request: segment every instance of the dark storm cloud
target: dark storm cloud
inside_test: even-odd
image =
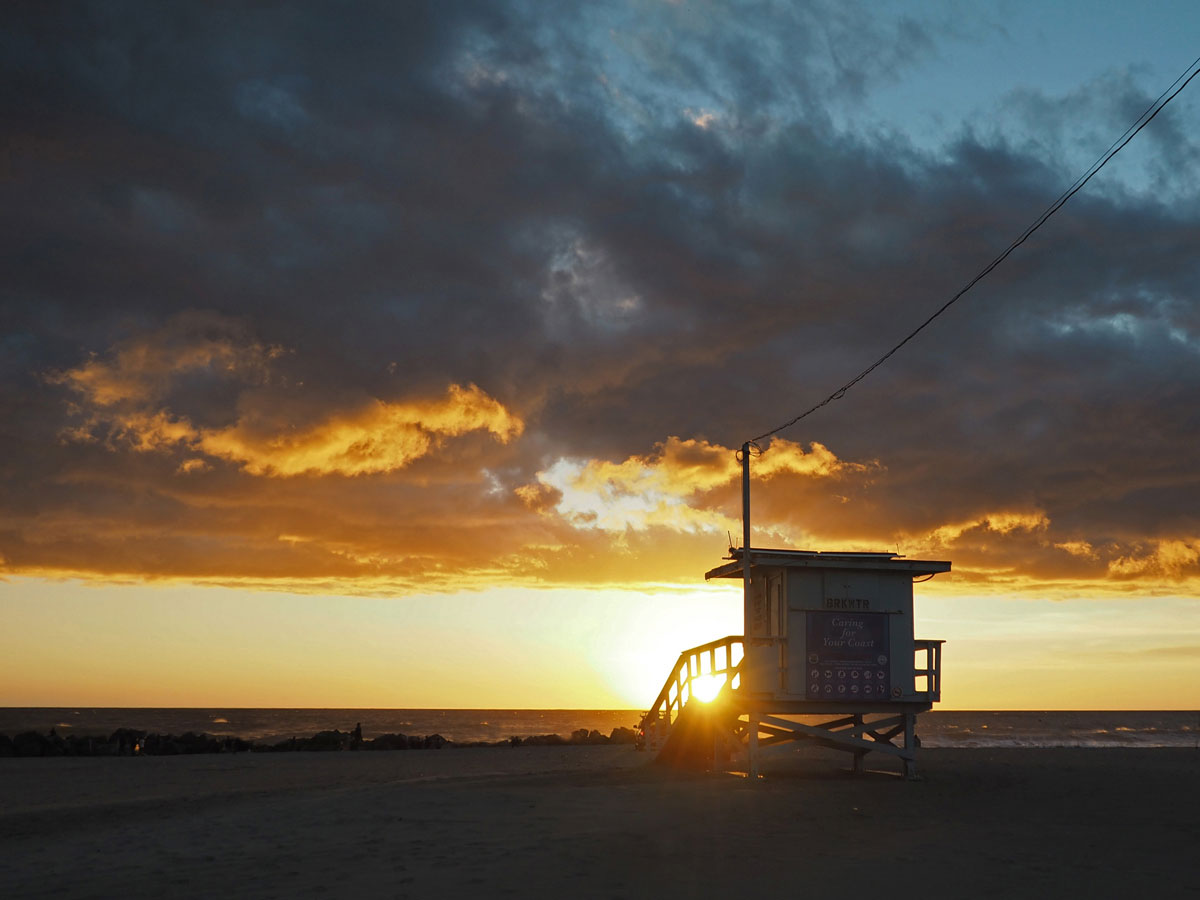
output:
[[[967,280],[1060,191],[1086,134],[1109,135],[1144,98],[1119,74],[1067,98],[1010,95],[995,122],[969,123],[937,155],[844,123],[844,109],[937,49],[938,30],[844,4],[591,4],[559,10],[520,3],[354,6],[16,6],[4,12],[0,101],[7,145],[2,179],[5,525],[0,550],[10,570],[241,579],[377,580],[380,585],[494,578],[653,580],[654,539],[674,549],[660,579],[686,577],[683,547],[713,544],[658,521],[623,537],[626,566],[610,572],[613,533],[565,514],[561,459],[666,466],[655,447],[675,435],[730,448],[826,395],[890,345]],[[785,434],[805,445],[818,440],[848,467],[818,478],[802,468],[766,481],[765,522],[779,538],[958,552],[974,572],[1077,579],[1190,574],[1200,525],[1191,450],[1197,436],[1197,211],[1193,180],[1178,173],[1197,151],[1169,110],[1144,142],[1136,178],[1097,181],[961,304],[849,396]],[[653,489],[712,514],[704,526],[724,539],[719,517],[736,515],[736,486],[673,476]]]

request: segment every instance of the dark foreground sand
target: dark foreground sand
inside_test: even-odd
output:
[[[0,760],[0,897],[662,897],[814,897],[818,896],[1155,898],[1200,896],[1200,750],[925,750],[920,759],[923,782],[906,782],[890,772],[849,776],[842,758],[814,750],[772,764],[759,784],[735,775],[698,775],[664,771],[628,747],[533,747],[377,753],[311,753],[181,757]]]

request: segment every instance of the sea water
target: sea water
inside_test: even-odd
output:
[[[205,733],[217,736],[234,736],[263,744],[335,729],[348,732],[360,724],[366,740],[388,732],[422,736],[436,734],[455,742],[496,741],[542,734],[570,735],[580,728],[608,735],[616,727],[637,728],[641,713],[635,710],[541,709],[320,709],[66,708],[0,708],[0,734],[14,735],[27,730],[46,732],[53,728],[61,735],[107,735],[122,727],[164,734]],[[1200,747],[1200,711],[952,711],[936,710],[919,715],[917,731],[924,747],[997,748],[1016,747]]]

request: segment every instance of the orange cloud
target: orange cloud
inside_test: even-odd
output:
[[[938,527],[930,535],[928,540],[935,545],[947,545],[952,544],[966,533],[974,531],[987,532],[1003,535],[1018,531],[1032,532],[1045,530],[1049,527],[1050,521],[1044,512],[997,511],[985,514],[964,522],[950,523]]]
[[[73,392],[76,418],[55,452],[78,462],[57,469],[67,503],[13,516],[3,570],[116,578],[170,578],[315,591],[383,593],[515,583],[648,586],[692,584],[725,552],[727,531],[740,534],[740,466],[733,448],[696,438],[669,437],[646,452],[612,460],[562,456],[514,486],[524,445],[466,465],[461,455],[435,451],[472,433],[491,448],[511,443],[525,431],[523,419],[475,384],[450,384],[435,392],[393,399],[357,395],[353,401],[285,380],[286,366],[304,361],[258,343],[226,321],[204,317],[177,323],[50,377]],[[755,544],[831,550],[882,550],[953,560],[959,589],[1038,593],[1176,590],[1200,580],[1200,542],[1184,534],[1148,543],[1084,531],[1062,532],[1039,505],[972,505],[968,496],[950,512],[896,493],[896,479],[879,460],[847,461],[825,446],[777,439],[753,462]],[[133,467],[118,451],[143,457]],[[364,476],[334,480],[300,476]]]
[[[93,414],[91,424],[108,423],[114,437],[128,442],[138,452],[154,452],[179,448],[239,464],[243,471],[260,476],[286,477],[308,474],[364,475],[389,472],[402,468],[441,445],[445,439],[476,431],[487,431],[504,444],[523,433],[523,421],[476,386],[450,385],[443,397],[431,400],[389,403],[375,399],[354,412],[333,414],[323,421],[298,431],[263,431],[245,418],[229,428],[196,428],[185,418],[174,418],[165,410]],[[192,458],[180,464],[180,472],[199,471],[204,461]],[[78,439],[89,432],[73,431],[67,437]]]
[[[49,374],[48,380],[71,388],[92,406],[109,407],[124,403],[145,404],[161,396],[174,377],[191,372],[207,370],[256,382],[266,379],[269,362],[286,352],[280,347],[263,345],[245,338],[234,323],[219,316],[194,312],[179,317],[155,333],[123,342],[107,360],[93,356],[76,368]]]
[[[1073,556],[1093,560],[1099,558],[1099,552],[1090,542],[1077,540],[1054,543],[1053,547],[1062,550]]]
[[[354,413],[338,414],[303,431],[262,434],[242,422],[229,428],[200,433],[193,446],[209,455],[237,462],[250,474],[285,477],[306,474],[364,475],[399,470],[439,446],[445,438],[480,430],[487,431],[504,444],[522,433],[523,422],[476,386],[450,385],[445,396],[437,400],[391,403],[375,400]]]
[[[1200,561],[1200,542],[1171,539],[1158,541],[1142,552],[1136,552],[1111,560],[1108,565],[1109,574],[1120,579],[1148,576],[1153,576],[1171,579],[1181,579],[1189,575],[1188,569],[1195,570]]]
[[[818,442],[811,442],[809,452],[805,452],[800,444],[777,438],[771,444],[768,452],[755,459],[752,464],[752,476],[766,480],[786,473],[815,478],[829,478],[867,472],[879,464],[850,463],[839,459],[834,453]]]
[[[364,475],[395,471],[428,454],[448,438],[484,430],[504,444],[523,433],[523,421],[478,387],[450,384],[442,397],[390,402],[372,398],[349,410],[337,410],[299,428],[254,410],[271,406],[261,401],[243,403],[236,423],[224,426],[201,426],[164,404],[174,380],[185,374],[200,372],[258,386],[270,380],[269,362],[285,353],[280,347],[267,348],[246,339],[225,319],[192,316],[177,321],[156,333],[123,343],[108,360],[93,357],[74,369],[49,375],[50,382],[66,385],[76,393],[85,421],[63,431],[65,440],[88,442],[104,431],[111,446],[122,441],[140,452],[182,451],[238,464],[247,474],[282,477],[310,474]],[[196,456],[179,463],[180,473],[202,472],[207,460]]]
[[[200,435],[186,419],[173,419],[164,409],[153,412],[133,412],[115,416],[113,420],[121,437],[129,441],[138,451],[147,452],[171,449],[180,444],[194,444]]]
[[[726,510],[725,492],[741,478],[741,467],[733,449],[705,441],[672,436],[656,446],[654,453],[632,456],[622,461],[560,459],[537,475],[538,483],[517,489],[526,502],[552,494],[557,498],[553,510],[575,526],[613,531],[659,526],[680,531],[723,531],[735,529],[738,520]],[[801,445],[780,439],[771,444],[770,453],[756,460],[751,475],[762,482],[787,474],[813,479],[835,477],[866,470],[868,466],[841,461],[823,445],[814,442],[807,453]]]

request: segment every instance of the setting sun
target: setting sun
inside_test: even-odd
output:
[[[725,675],[702,675],[691,679],[690,686],[692,697],[704,703],[710,702],[716,698],[725,684],[727,679]]]

